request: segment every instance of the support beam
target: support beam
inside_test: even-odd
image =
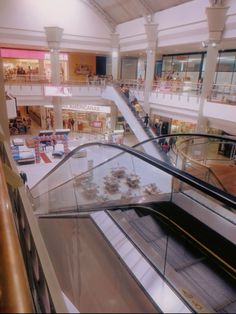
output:
[[[80,0],[84,3],[89,7],[98,15],[99,15],[109,28],[112,31],[110,32],[115,32],[116,26],[117,24],[112,17],[103,10],[101,6],[99,6],[97,2],[94,0]]]
[[[143,16],[148,15],[153,15],[154,13],[154,12],[150,7],[145,0],[138,0],[137,3],[137,4],[140,8],[141,12],[143,12]]]

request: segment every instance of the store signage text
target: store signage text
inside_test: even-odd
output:
[[[73,110],[85,112],[97,112],[106,113],[110,113],[111,109],[110,107],[106,106],[99,106],[87,104],[72,104],[70,105],[63,105],[63,109]]]

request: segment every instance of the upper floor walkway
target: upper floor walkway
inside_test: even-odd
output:
[[[88,82],[86,81],[70,81],[61,83],[61,90],[57,87],[53,88],[50,82],[41,82],[40,77],[36,77],[30,81],[25,80],[5,81],[5,88],[6,92],[16,97],[18,106],[40,105],[39,106],[51,105],[51,97],[57,95],[62,97],[62,105],[75,105],[78,101],[87,102],[94,102],[102,104],[108,100],[114,101],[119,109],[120,100],[116,100],[114,87],[122,83],[128,85],[130,90],[130,97],[136,97],[142,106],[144,99],[144,84],[134,80],[125,80],[118,82],[109,82],[105,79],[100,79]],[[193,123],[197,123],[199,109],[201,98],[201,84],[197,84],[189,82],[161,81],[154,82],[150,95],[150,109],[151,113],[161,116]],[[213,85],[212,90],[207,99],[204,100],[203,109],[203,116],[207,118],[211,127],[223,130],[228,133],[235,134],[235,129],[236,123],[235,119],[236,113],[236,86],[230,85]]]

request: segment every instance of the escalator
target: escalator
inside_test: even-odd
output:
[[[130,127],[139,141],[142,142],[154,138],[155,136],[154,132],[150,128],[145,126],[144,121],[145,112],[143,111],[139,116],[135,111],[128,98],[121,91],[120,87],[108,86],[103,90],[102,96],[107,99],[114,101],[117,107],[124,117]],[[165,157],[167,156],[161,152],[160,145],[156,142],[150,141],[143,147],[149,154],[167,162],[168,162],[168,158]]]
[[[84,312],[134,312],[138,313],[155,312],[199,312],[220,312],[232,313],[236,312],[235,283],[236,274],[235,255],[236,205],[235,196],[228,193],[177,168],[144,153],[145,149],[136,149],[110,144],[94,143],[81,146],[76,149],[34,187],[31,191],[34,202],[35,214],[38,218],[40,228],[63,291],[78,310]],[[88,161],[99,153],[105,160],[86,169],[86,161],[72,157],[79,149],[92,149],[94,155],[87,156]]]

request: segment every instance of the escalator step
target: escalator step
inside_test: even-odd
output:
[[[130,221],[130,223],[135,230],[148,242],[154,241],[159,238],[163,236],[165,233],[162,227],[156,223],[154,219],[151,216],[147,215],[134,220]]]

